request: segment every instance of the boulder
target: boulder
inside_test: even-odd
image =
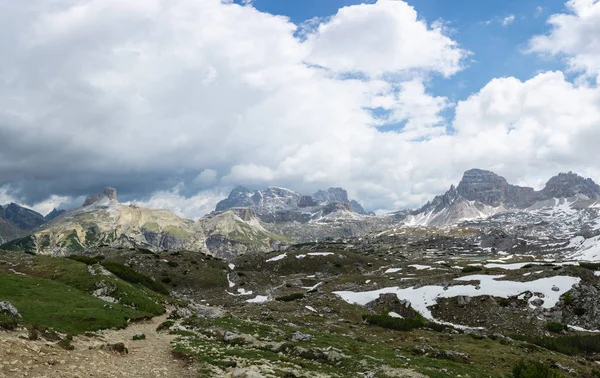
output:
[[[21,318],[22,318],[17,309],[10,302],[6,301],[1,301],[0,304],[0,313],[10,315],[14,317]]]

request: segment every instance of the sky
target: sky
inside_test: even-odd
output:
[[[31,0],[26,2],[0,1],[0,203],[17,202],[45,214],[53,209],[79,206],[87,194],[101,192],[108,185],[118,188],[120,200],[154,208],[168,208],[185,217],[197,218],[209,212],[238,183],[255,189],[276,185],[309,194],[321,188],[343,187],[367,209],[380,213],[418,206],[457,183],[467,168],[491,169],[513,183],[541,189],[550,176],[570,170],[600,182],[600,101],[600,0],[487,1],[471,0],[387,0],[369,1],[341,0]]]

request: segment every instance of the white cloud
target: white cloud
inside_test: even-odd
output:
[[[177,216],[194,219],[197,219],[214,210],[218,201],[226,197],[228,193],[215,189],[202,191],[192,196],[186,196],[181,193],[182,186],[177,184],[173,189],[166,191],[159,191],[153,194],[151,198],[145,201],[133,201],[137,206],[156,209],[171,209]]]
[[[511,24],[515,21],[515,16],[511,14],[511,15],[508,16],[503,18],[501,21],[501,24],[506,27],[507,26]]]
[[[416,10],[403,1],[395,0],[380,0],[373,4],[360,4],[342,8],[326,22],[321,23],[313,34],[309,35],[306,43],[310,49],[309,61],[338,72],[362,72],[374,77],[389,73],[404,73],[422,70],[438,72],[446,76],[452,75],[462,68],[462,61],[468,53],[459,48],[456,42],[444,35],[442,23],[436,22],[431,25],[419,19]]]
[[[534,15],[536,17],[538,17],[543,13],[544,9],[542,6],[537,6],[535,10]]]
[[[548,55],[565,57],[567,63],[570,70],[581,73],[596,79],[600,73],[600,0],[571,0],[566,3],[568,12],[551,15],[547,21],[551,28],[549,34],[536,36],[530,40],[529,51]]]
[[[227,195],[225,188],[236,184],[285,186],[306,193],[331,186],[343,186],[370,210],[418,206],[458,181],[463,171],[473,167],[492,169],[518,183],[539,183],[561,170],[574,170],[598,179],[594,155],[600,102],[597,88],[573,85],[559,72],[544,73],[524,82],[511,78],[496,79],[457,105],[454,123],[440,115],[455,105],[446,98],[429,93],[429,75],[450,76],[462,68],[466,54],[444,31],[440,23],[428,25],[405,2],[386,0],[344,8],[327,20],[316,20],[297,38],[298,27],[287,18],[258,12],[255,8],[211,0],[56,1],[31,0],[28,7],[4,0],[0,21],[0,126],[0,183],[16,183],[24,202],[50,207],[63,197],[76,198],[91,187],[117,186],[121,196],[144,195],[143,206],[172,208],[182,216],[199,217]],[[33,188],[46,188],[38,183],[50,183],[56,196],[44,202]],[[395,132],[380,132],[391,125],[403,125]],[[454,133],[445,131],[453,123]]]

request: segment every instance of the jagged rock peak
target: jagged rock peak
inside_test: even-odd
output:
[[[117,200],[117,190],[114,188],[110,187],[106,187],[103,194],[111,200]]]
[[[585,178],[572,172],[561,173],[549,179],[544,188],[541,192],[547,197],[554,198],[565,198],[574,196],[579,194],[584,195],[592,199],[600,199],[600,186],[594,182],[591,178]]]
[[[86,198],[82,206],[85,207],[93,204],[105,197],[113,201],[117,201],[117,190],[111,187],[106,187],[103,193],[104,194],[92,194],[86,197]]]
[[[43,218],[45,218],[47,222],[56,218],[65,212],[63,209],[59,210],[55,208]]]

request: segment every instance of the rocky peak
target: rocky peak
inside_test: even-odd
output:
[[[65,210],[59,210],[55,208],[43,218],[45,218],[47,222],[56,218],[65,212]]]
[[[464,198],[471,201],[477,201],[494,206],[498,206],[506,196],[508,190],[509,184],[503,177],[499,176],[492,172],[478,169],[472,169],[465,172],[461,181],[455,191]]]
[[[313,196],[313,197],[317,202],[322,204],[336,202],[349,203],[347,191],[343,189],[338,187],[339,188],[330,188],[325,191],[321,190],[317,191]]]
[[[111,187],[106,187],[103,194],[111,200],[117,200],[117,190]]]
[[[245,187],[241,186],[236,186],[231,192],[227,198],[217,203],[216,207],[216,211],[224,211],[230,208],[235,207],[251,207],[254,203],[251,198],[254,193],[253,191]]]
[[[572,172],[561,173],[549,179],[544,188],[541,192],[548,198],[568,198],[579,194],[584,195],[592,199],[600,199],[600,186],[594,182],[591,178],[584,178]]]
[[[89,206],[103,199],[104,198],[108,198],[108,200],[117,202],[117,190],[111,187],[106,187],[103,193],[104,194],[92,194],[86,197],[86,198],[82,206],[84,207]]]
[[[14,203],[11,203],[4,208],[4,218],[9,222],[20,229],[25,230],[32,230],[38,227],[46,222],[45,218],[40,214],[30,209],[21,206]]]

